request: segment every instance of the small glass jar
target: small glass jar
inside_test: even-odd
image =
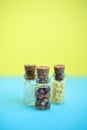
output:
[[[35,91],[36,81],[35,77],[36,78],[35,74],[35,70],[36,66],[34,65],[25,65],[25,67],[24,65],[25,69],[24,82],[24,103],[27,105],[34,105],[35,101]]]
[[[55,103],[63,103],[65,99],[65,81],[64,72],[65,66],[63,65],[58,65],[54,66],[54,68],[55,72],[53,82],[52,95],[52,102]]]
[[[36,82],[35,97],[35,106],[36,108],[41,110],[45,110],[50,108],[50,84],[48,76],[49,71],[49,67],[45,66],[41,66],[37,68],[37,77]]]

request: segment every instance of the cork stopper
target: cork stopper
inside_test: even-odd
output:
[[[29,65],[24,65],[25,71],[25,77],[27,80],[31,79],[35,79],[35,73],[36,65],[32,65],[28,64]]]
[[[61,64],[56,65],[54,66],[55,74],[63,74],[65,69],[65,66]]]
[[[44,79],[48,78],[49,72],[49,67],[47,66],[38,66],[37,69],[37,77],[40,79]]]
[[[56,65],[54,67],[55,75],[55,79],[58,80],[63,80],[64,78],[64,74],[65,66],[61,64]]]

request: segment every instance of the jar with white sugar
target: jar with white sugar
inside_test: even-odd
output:
[[[24,66],[25,70],[24,81],[24,103],[27,105],[34,105],[35,101],[35,91],[36,81],[35,77],[36,79],[35,73],[36,65],[26,65]]]

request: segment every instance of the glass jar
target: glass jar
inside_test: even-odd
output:
[[[36,82],[35,96],[35,104],[36,108],[44,110],[47,109],[51,108],[50,107],[50,84],[48,79],[47,82],[43,83],[40,82],[40,79],[38,79],[36,80],[37,84]]]
[[[48,74],[49,76],[49,67],[47,66],[41,66],[37,67],[37,77],[36,82],[35,97],[35,107],[38,109],[45,110],[50,108],[50,84]]]
[[[55,65],[54,68],[55,72],[53,81],[52,94],[52,102],[55,103],[63,103],[65,99],[65,81],[64,72],[65,66],[63,65],[58,64],[60,65]]]
[[[36,66],[34,65],[26,65],[24,66],[25,70],[24,81],[24,103],[27,105],[34,105],[35,101],[35,91],[36,81],[35,77],[36,78],[35,74],[35,70]]]

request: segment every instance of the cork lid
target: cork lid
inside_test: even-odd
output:
[[[32,68],[36,68],[36,65],[32,64],[28,64],[24,65],[24,67],[34,69]]]
[[[65,69],[65,65],[59,64],[58,65],[54,65],[54,70],[56,74],[63,74]]]
[[[28,65],[24,65],[25,70],[25,74],[28,76],[32,76],[35,75],[35,71],[36,65],[32,64],[26,64]]]
[[[47,66],[38,66],[37,69],[37,74],[38,78],[47,78],[49,74],[49,67]]]

